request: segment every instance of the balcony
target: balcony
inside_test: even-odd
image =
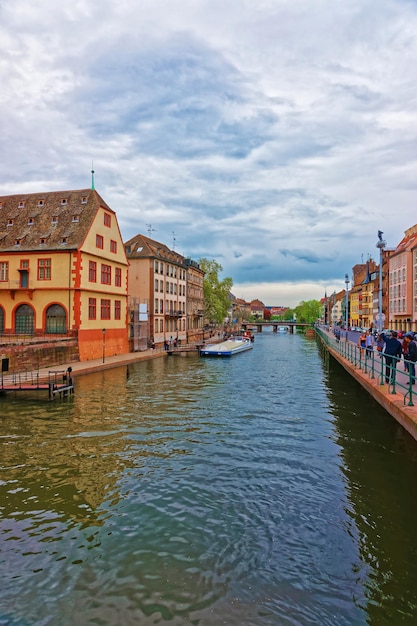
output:
[[[32,281],[27,281],[27,284],[22,284],[22,281],[18,280],[10,280],[8,281],[4,281],[0,282],[0,291],[8,291],[10,295],[12,300],[14,300],[16,291],[20,291],[26,293],[31,300],[33,296],[33,292],[35,288]]]
[[[182,310],[168,309],[170,310],[165,311],[165,317],[168,318],[179,318],[186,314],[181,311]]]

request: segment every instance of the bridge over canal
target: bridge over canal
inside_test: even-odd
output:
[[[261,333],[263,328],[272,326],[274,334],[278,332],[278,328],[288,328],[290,333],[293,334],[295,329],[300,328],[310,328],[312,324],[306,323],[302,323],[291,321],[274,321],[272,322],[254,322],[242,323],[241,325],[244,330],[250,330],[254,331],[256,328],[256,332]]]

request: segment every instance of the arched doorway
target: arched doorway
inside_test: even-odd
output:
[[[22,304],[16,309],[15,314],[15,334],[25,334],[34,335],[34,314],[33,310],[30,306],[26,304]]]
[[[4,310],[0,305],[0,333],[3,334],[4,332]]]
[[[45,332],[48,334],[62,334],[66,333],[66,313],[63,307],[59,304],[55,304],[48,307],[46,314],[46,327]]]

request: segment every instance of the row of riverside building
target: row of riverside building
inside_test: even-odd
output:
[[[123,243],[116,215],[94,188],[89,189],[55,192],[0,196],[0,341],[15,337],[71,337],[77,339],[79,360],[83,361],[100,358],[105,352],[108,356],[160,346],[168,341],[198,343],[203,342],[204,310],[203,282],[204,273],[196,262],[141,234]]]
[[[323,308],[323,320],[325,324],[344,325],[347,318],[349,328],[379,328],[380,307],[381,313],[382,327],[396,330],[417,332],[417,224],[405,230],[404,236],[395,248],[385,248],[385,243],[381,237],[378,246],[380,250],[380,264],[371,259],[364,263],[355,265],[352,269],[352,276],[347,278],[347,289],[330,295],[326,294],[322,300]],[[380,277],[380,266],[383,272]],[[382,285],[382,294],[379,286]]]

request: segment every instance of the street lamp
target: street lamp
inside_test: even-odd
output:
[[[346,341],[348,341],[348,286],[350,281],[349,280],[348,274],[345,274],[345,280],[346,290],[345,297],[346,295],[345,310],[345,315],[346,333]]]
[[[103,328],[102,331],[103,342],[102,347],[103,345],[102,354],[102,361],[104,364],[105,360],[105,342],[106,332],[106,328]]]
[[[386,246],[386,242],[382,238],[383,232],[378,230],[378,242],[376,246],[380,251],[379,279],[379,295],[378,318],[378,329],[379,335],[382,331],[383,322],[382,301],[382,274],[383,254],[383,250]]]

